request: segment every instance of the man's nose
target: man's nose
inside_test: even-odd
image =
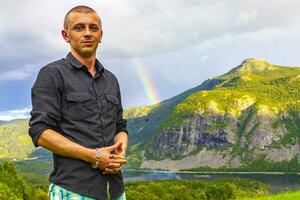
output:
[[[91,32],[89,28],[86,28],[84,34],[85,37],[91,36]]]

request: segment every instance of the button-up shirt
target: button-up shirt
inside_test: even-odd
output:
[[[70,52],[66,58],[54,62],[47,65],[41,69],[32,88],[32,107],[29,132],[35,146],[38,146],[37,141],[42,132],[47,129],[52,129],[58,132],[70,140],[76,143],[89,148],[97,148],[109,146],[114,144],[114,136],[121,131],[127,132],[126,127],[127,122],[122,116],[123,112],[119,85],[115,76],[109,71],[103,67],[97,59],[95,64],[96,70],[94,78],[89,72],[85,65],[81,64]],[[73,192],[99,199],[107,199],[107,183],[109,183],[110,193],[112,198],[120,196],[124,191],[124,187],[121,173],[103,175],[100,169],[93,169],[89,163],[82,160],[61,156],[53,153],[54,168],[50,176],[50,181]]]

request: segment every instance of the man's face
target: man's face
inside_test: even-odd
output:
[[[87,58],[92,56],[96,54],[96,49],[97,51],[98,44],[101,40],[102,36],[102,31],[99,16],[95,13],[83,13],[73,12],[69,14],[67,22],[68,26],[67,30],[63,30],[62,33],[65,40],[70,43],[71,49],[81,56]]]

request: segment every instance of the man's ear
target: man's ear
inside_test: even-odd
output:
[[[62,30],[61,32],[62,36],[67,43],[71,42],[70,41],[70,39],[69,38],[66,30]]]

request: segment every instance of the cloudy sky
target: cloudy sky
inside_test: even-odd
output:
[[[65,13],[71,8],[82,3],[96,9],[103,20],[104,37],[97,55],[102,64],[117,76],[121,85],[123,104],[124,108],[136,106],[147,105],[164,100],[200,84],[207,79],[225,73],[242,62],[246,58],[252,57],[260,59],[266,59],[271,63],[290,66],[300,66],[300,17],[299,12],[300,2],[296,0],[189,0],[154,0],[150,1],[138,0],[99,0],[87,1],[72,0],[64,1],[54,0],[50,1],[32,0],[21,1],[13,0],[0,0],[0,9],[0,120],[7,120],[26,117],[31,108],[30,91],[32,85],[40,68],[50,62],[65,57],[69,50],[68,44],[64,42],[60,34]]]

